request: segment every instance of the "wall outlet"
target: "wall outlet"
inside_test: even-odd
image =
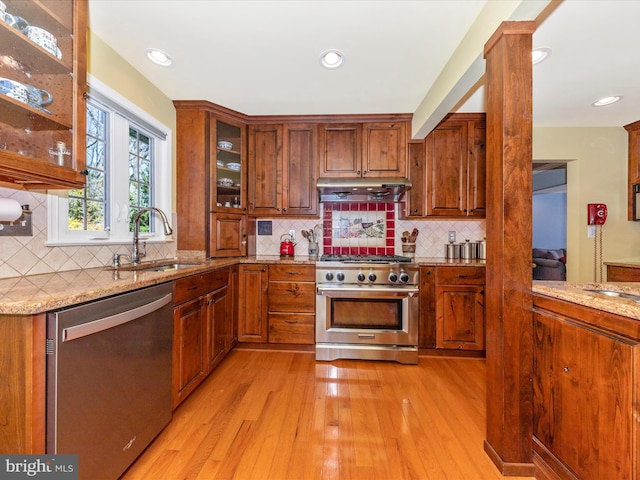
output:
[[[449,242],[451,243],[455,243],[456,239],[456,231],[449,231],[448,234]]]
[[[292,243],[294,240],[295,242],[295,237],[296,231],[294,229],[290,229],[292,230],[289,230],[289,234],[291,238]]]
[[[587,228],[587,234],[588,238],[595,238],[596,236],[596,226],[594,225],[588,225]]]

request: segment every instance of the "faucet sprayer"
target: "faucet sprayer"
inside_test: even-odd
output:
[[[133,242],[131,260],[134,265],[140,263],[140,259],[146,255],[146,247],[143,252],[139,252],[139,226],[141,215],[146,212],[150,212],[154,211],[158,213],[162,220],[165,235],[171,235],[173,232],[172,228],[165,213],[161,210],[155,207],[142,208],[137,212],[133,219],[133,225],[134,229],[133,234]]]

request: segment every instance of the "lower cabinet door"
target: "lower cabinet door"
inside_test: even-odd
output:
[[[211,257],[228,257],[245,256],[247,249],[246,224],[246,216],[241,214],[221,214],[215,213],[211,215],[211,227],[209,251]]]
[[[203,381],[207,374],[205,359],[205,312],[202,298],[197,299],[174,308],[174,334],[173,361],[173,404],[174,408]]]
[[[266,266],[261,264],[247,264],[240,265],[239,272],[238,307],[238,342],[249,342],[266,343],[268,338],[267,325],[267,302],[268,275]]]
[[[446,285],[437,287],[436,314],[436,348],[442,348],[468,350],[484,350],[484,287],[479,285]]]

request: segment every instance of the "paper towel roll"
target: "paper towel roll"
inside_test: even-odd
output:
[[[0,198],[0,221],[5,222],[12,222],[18,219],[22,214],[22,209],[20,204],[17,200],[6,198]]]

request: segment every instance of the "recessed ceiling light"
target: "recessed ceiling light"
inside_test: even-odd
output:
[[[609,96],[607,97],[601,98],[601,99],[593,103],[591,104],[596,107],[609,105],[617,102],[621,100],[623,96]]]
[[[173,62],[171,58],[165,53],[157,49],[150,48],[145,50],[147,57],[153,62],[159,65],[164,66],[171,66]]]
[[[320,61],[322,66],[328,69],[335,69],[341,66],[344,62],[344,54],[340,51],[335,49],[331,49],[323,52],[320,57]]]
[[[550,56],[552,52],[550,48],[537,48],[532,51],[532,63],[533,65],[537,64],[541,62]]]

